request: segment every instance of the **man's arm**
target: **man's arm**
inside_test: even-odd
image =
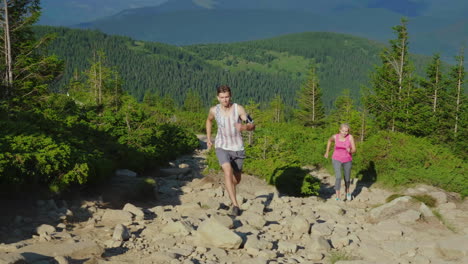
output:
[[[242,106],[238,105],[238,110],[239,116],[242,121],[246,122],[248,123],[244,124],[236,123],[236,128],[240,131],[251,131],[255,130],[255,124],[247,122],[247,115],[245,110]]]
[[[212,145],[211,136],[212,122],[214,119],[213,108],[211,108],[208,115],[206,122],[206,126],[207,144],[207,148],[210,149]]]

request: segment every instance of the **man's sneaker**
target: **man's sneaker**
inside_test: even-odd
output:
[[[352,199],[352,197],[350,193],[349,192],[346,196],[347,201],[351,201]]]
[[[238,216],[240,215],[240,211],[239,207],[235,206],[233,206],[230,213],[231,216]]]

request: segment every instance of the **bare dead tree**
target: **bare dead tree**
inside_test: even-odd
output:
[[[10,25],[9,21],[8,4],[7,0],[3,0],[3,20],[1,21],[4,34],[3,39],[4,45],[3,50],[5,58],[5,66],[6,70],[5,75],[5,82],[6,88],[5,95],[8,95],[9,91],[8,89],[12,86],[13,82],[12,55],[11,48]]]

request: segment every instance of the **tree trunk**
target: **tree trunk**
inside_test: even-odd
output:
[[[98,56],[98,60],[99,72],[98,89],[98,104],[101,105],[102,103],[102,72],[102,68],[101,57],[99,53]]]
[[[463,50],[459,60],[458,74],[457,87],[456,101],[455,120],[454,131],[454,135],[455,139],[457,137],[458,129],[459,115],[461,100],[460,101],[461,94],[461,90],[463,74],[463,62],[464,64]]]
[[[4,48],[6,68],[5,78],[7,90],[6,89],[5,94],[7,97],[9,93],[9,89],[12,87],[13,82],[12,61],[11,47],[10,28],[9,22],[8,5],[7,0],[3,0],[4,8],[4,15],[5,19],[4,24]]]
[[[366,125],[366,119],[365,121],[366,115],[366,109],[364,108],[362,112],[361,129],[360,142],[364,142],[365,129]]]
[[[438,94],[439,82],[439,60],[436,67],[436,77],[434,90],[433,103],[433,111],[435,114],[437,107]]]

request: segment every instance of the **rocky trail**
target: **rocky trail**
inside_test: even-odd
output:
[[[155,173],[158,188],[145,199],[138,201],[132,198],[148,194],[138,187],[143,178],[121,174],[116,176],[100,196],[91,199],[63,200],[37,200],[28,212],[3,204],[0,231],[0,263],[10,264],[29,263],[39,264],[54,263],[64,264],[125,263],[257,263],[261,264],[292,263],[337,263],[341,264],[394,263],[408,264],[451,263],[468,263],[468,198],[463,201],[456,195],[430,186],[421,185],[402,191],[402,195],[390,202],[385,202],[392,192],[356,182],[352,185],[354,198],[350,201],[337,201],[331,197],[334,178],[325,171],[310,171],[323,182],[321,197],[296,198],[283,195],[260,179],[245,174],[238,188],[238,199],[241,204],[242,215],[235,217],[229,216],[229,199],[224,190],[221,174],[201,175],[205,165],[206,150],[201,149],[189,156],[182,157],[172,162],[171,166]],[[429,195],[437,200],[435,207],[431,208],[413,197]]]

